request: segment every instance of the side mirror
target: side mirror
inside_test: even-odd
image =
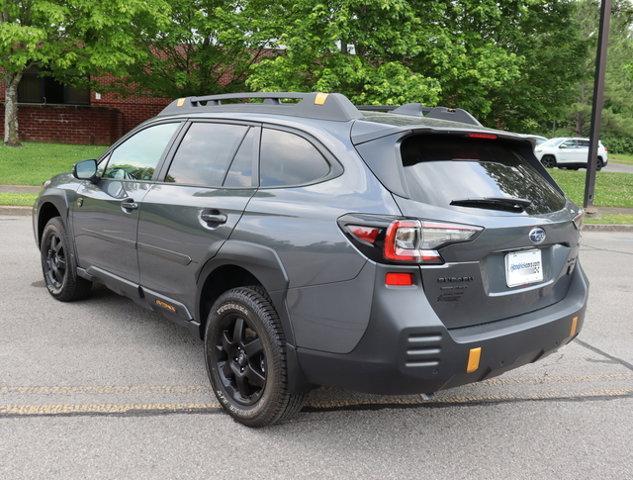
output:
[[[566,149],[568,148],[567,145],[563,144],[562,143],[559,147],[559,149]]]
[[[78,179],[83,180],[88,180],[94,183],[97,178],[97,163],[95,159],[91,159],[77,162],[73,168],[73,176]]]

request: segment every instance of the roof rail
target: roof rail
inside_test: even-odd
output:
[[[337,93],[327,93],[313,92],[309,93],[289,92],[245,92],[180,98],[169,104],[159,115],[160,116],[195,113],[213,113],[218,112],[278,114],[306,118],[344,122],[360,118],[362,114],[344,95]],[[251,99],[262,99],[261,103],[246,102],[236,103],[223,103],[228,100],[249,100]],[[281,100],[299,100],[295,102],[285,102]]]
[[[356,107],[360,110],[373,111],[388,112],[401,115],[445,120],[478,126],[483,126],[474,116],[467,111],[462,109],[452,109],[445,107],[428,107],[424,106],[419,103],[408,103],[398,107],[385,105],[361,105]]]

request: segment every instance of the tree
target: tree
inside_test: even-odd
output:
[[[413,71],[414,60],[421,51],[431,47],[432,26],[423,22],[409,1],[401,0],[331,0],[315,3],[309,0],[295,1],[282,1],[286,19],[276,37],[283,54],[255,63],[247,83],[254,90],[310,90],[337,91],[347,94],[354,103],[395,104],[416,101],[435,104],[441,89],[438,80]],[[429,2],[427,9],[433,13],[437,11],[436,2]]]
[[[90,75],[109,73],[122,76],[133,64],[147,61],[149,54],[141,41],[148,31],[167,24],[168,0],[0,0],[0,71],[4,75],[5,91],[5,117],[4,142],[8,145],[19,146],[17,93],[19,83],[25,71],[33,65],[62,81],[71,82],[86,82]]]
[[[510,2],[491,0],[443,0],[431,2],[424,0],[356,0],[288,1],[283,0],[286,21],[275,37],[283,51],[281,55],[258,62],[254,66],[246,84],[257,90],[311,90],[342,91],[356,103],[393,104],[412,102],[465,108],[492,125],[521,129],[538,127],[541,120],[560,116],[578,74],[571,57],[578,53],[578,37],[569,21],[573,12],[571,0],[517,0]]]
[[[586,47],[573,20],[574,2],[567,0],[540,0],[500,2],[486,0],[482,2],[457,2],[463,9],[461,17],[451,16],[450,22],[460,25],[463,48],[472,61],[459,70],[464,72],[450,84],[450,92],[458,105],[464,105],[476,112],[484,123],[516,131],[542,131],[554,121],[563,119],[568,104],[573,102],[573,87],[580,74],[583,65],[577,59],[582,58]]]
[[[633,3],[629,0],[620,0],[613,3],[610,31],[606,74],[605,79],[605,102],[602,114],[602,140],[614,153],[623,153],[633,151],[633,77]],[[582,0],[577,3],[573,22],[583,38],[587,39],[584,50],[579,58],[583,70],[575,83],[575,97],[567,111],[566,120],[563,124],[561,133],[571,133],[584,136],[588,135],[590,126],[589,120],[591,111],[599,16],[599,2],[595,0]]]
[[[207,93],[220,93],[243,90],[251,65],[266,55],[270,55],[269,47],[273,45],[274,36],[285,19],[284,11],[278,3],[262,0],[171,0],[170,21],[167,26],[159,26],[146,37],[145,49],[154,53],[144,65],[140,63],[131,69],[129,79],[141,88],[153,94],[170,98]]]

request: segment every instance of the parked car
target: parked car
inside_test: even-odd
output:
[[[358,110],[344,95],[315,93],[253,93],[182,98],[113,144],[100,159],[77,162],[72,174],[61,174],[47,181],[33,209],[33,224],[47,290],[59,301],[85,299],[95,281],[189,328],[203,339],[206,368],[217,399],[232,417],[249,426],[264,426],[287,418],[300,409],[306,392],[320,384],[379,394],[427,393],[489,378],[541,358],[570,342],[582,328],[589,285],[578,260],[582,211],[568,199],[533,155],[531,143],[514,134],[484,128],[466,111],[405,105],[388,113]],[[222,103],[233,99],[260,99],[262,103]]]
[[[553,138],[539,145],[535,149],[535,155],[546,168],[550,168],[557,167],[577,170],[579,168],[587,168],[589,149],[589,139],[585,138],[579,138],[561,137],[559,138]],[[599,142],[597,161],[597,169],[600,170],[607,165],[608,161],[607,150],[601,142]]]

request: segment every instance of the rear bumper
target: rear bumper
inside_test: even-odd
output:
[[[415,289],[399,287],[397,290],[382,286],[376,287],[369,326],[362,339],[353,351],[347,354],[336,354],[297,348],[297,359],[308,382],[319,385],[332,385],[363,392],[381,394],[402,394],[429,393],[443,389],[486,379],[522,365],[533,362],[554,351],[572,340],[582,328],[588,291],[588,281],[579,264],[574,271],[568,294],[562,301],[537,311],[487,324],[449,330],[442,323],[425,300]],[[472,373],[465,373],[469,350],[480,346],[482,350],[479,368]],[[377,278],[385,273],[377,267]],[[571,331],[575,316],[576,329]]]

